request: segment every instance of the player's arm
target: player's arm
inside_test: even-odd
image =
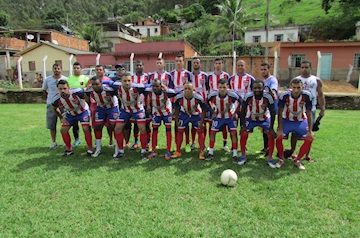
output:
[[[325,112],[325,96],[323,92],[322,83],[321,79],[318,78],[317,81],[317,92],[320,108],[319,117],[323,117]]]
[[[213,98],[217,95],[213,93],[214,94],[210,93],[208,96],[207,100],[207,104],[208,104],[210,109],[212,112],[212,120],[215,116],[215,112],[212,105],[212,102]]]

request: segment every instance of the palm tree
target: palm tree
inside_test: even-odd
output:
[[[78,34],[85,40],[89,41],[89,50],[94,52],[103,53],[107,51],[107,49],[102,47],[105,44],[109,42],[109,40],[104,39],[103,30],[102,26],[96,26],[94,23],[87,25],[84,24],[81,28],[78,29]]]
[[[242,0],[224,0],[222,4],[217,5],[220,11],[220,15],[218,15],[216,21],[218,25],[217,31],[215,33],[215,41],[227,41],[232,40],[232,53],[235,49],[234,42],[236,38],[241,40],[244,34],[246,28],[245,26],[254,19],[254,14],[249,14],[244,6],[242,6]]]

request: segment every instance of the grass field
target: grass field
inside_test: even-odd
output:
[[[316,159],[316,163],[303,162],[307,169],[303,171],[294,168],[289,161],[282,169],[271,169],[265,165],[265,160],[252,153],[262,147],[262,140],[258,130],[250,136],[248,145],[250,161],[242,167],[232,163],[230,154],[225,154],[220,149],[222,133],[218,134],[214,162],[200,161],[197,156],[198,152],[184,154],[182,159],[167,161],[163,158],[164,151],[160,152],[161,156],[152,160],[141,161],[138,152],[126,151],[126,157],[118,162],[112,159],[112,149],[104,148],[102,155],[97,158],[86,158],[84,145],[75,149],[75,156],[65,158],[60,156],[64,149],[60,147],[53,151],[47,150],[50,143],[49,133],[45,128],[45,105],[30,105],[0,104],[0,178],[0,237],[358,237],[360,233],[360,176],[359,125],[360,111],[327,111],[320,130],[315,136],[312,156]],[[226,169],[233,169],[239,176],[238,184],[232,189],[220,185],[220,173]],[[160,147],[165,148],[164,128],[160,128]],[[103,144],[106,145],[108,141],[105,137]],[[62,139],[58,134],[58,142]]]

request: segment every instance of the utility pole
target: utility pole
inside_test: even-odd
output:
[[[266,40],[265,47],[265,61],[268,62],[268,55],[269,47],[268,36],[269,20],[269,15],[270,1],[272,0],[266,0],[267,2],[266,8],[265,21],[265,27],[266,33],[265,42]]]

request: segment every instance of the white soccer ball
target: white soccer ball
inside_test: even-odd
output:
[[[235,186],[236,183],[238,179],[238,177],[234,170],[228,169],[224,171],[223,171],[221,175],[221,183],[226,186]]]

